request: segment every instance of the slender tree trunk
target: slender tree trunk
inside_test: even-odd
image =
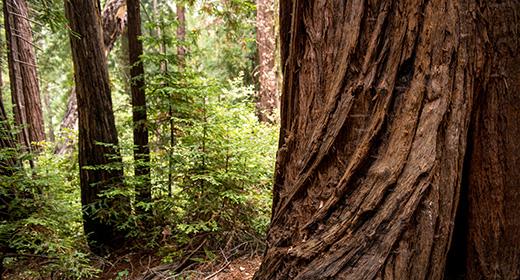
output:
[[[142,183],[139,183],[137,190],[137,201],[150,202],[151,198],[150,165],[150,154],[148,134],[145,91],[144,68],[141,58],[143,54],[143,46],[140,37],[142,34],[141,29],[140,4],[140,0],[127,0],[128,14],[128,34],[129,56],[131,83],[131,89],[133,113],[133,124],[134,122],[133,136],[135,148],[134,153],[134,159],[136,163],[135,170],[135,175],[142,178]]]
[[[179,72],[183,71],[185,67],[185,63],[186,49],[185,44],[186,30],[185,7],[182,3],[177,3],[176,7],[177,27],[176,34],[176,38],[178,42],[177,51],[177,64]],[[170,92],[169,109],[170,139],[169,169],[168,172],[168,194],[171,198],[173,189],[173,150],[176,145],[175,124],[174,118],[175,118],[174,96],[174,92]],[[163,47],[164,52],[166,47]],[[164,70],[167,70],[166,66]]]
[[[60,125],[59,131],[59,135],[67,137],[63,142],[59,141],[55,149],[54,153],[60,155],[66,154],[72,147],[74,140],[68,136],[65,136],[65,133],[69,130],[74,131],[78,130],[78,123],[77,119],[78,119],[77,103],[76,90],[73,86],[71,93],[68,98],[67,105],[67,109],[63,118]]]
[[[103,38],[104,46],[104,52],[107,58],[117,39],[122,33],[126,25],[127,17],[127,11],[126,0],[108,0],[105,5],[102,15]],[[67,130],[78,130],[78,125],[77,102],[75,88],[73,88],[68,98],[67,109],[61,122],[59,131],[62,135]],[[57,154],[63,154],[70,150],[74,141],[68,139],[65,143],[61,143],[56,147],[55,152]]]
[[[257,98],[257,109],[260,121],[267,122],[274,122],[275,114],[279,107],[279,99],[277,89],[277,80],[275,59],[276,49],[275,30],[274,7],[274,0],[256,0],[257,15],[256,18],[257,40],[257,45],[259,62],[258,71],[259,90]]]
[[[273,214],[267,240],[268,248],[256,279],[442,279],[460,192],[460,185],[475,85],[475,77],[481,60],[475,54],[476,20],[472,17],[476,2],[463,0],[397,1],[286,1],[280,3],[282,58],[284,79],[282,99],[280,148],[278,152],[273,204]]]
[[[14,110],[14,117],[16,125],[22,127],[22,131],[18,137],[20,141],[26,148],[31,149],[31,143],[45,140],[44,122],[41,103],[39,86],[34,48],[32,40],[32,32],[29,20],[28,9],[27,4],[25,0],[13,1],[15,0],[3,0],[4,12],[4,19],[8,49],[8,59],[11,88]]]
[[[77,130],[77,102],[75,88],[73,88],[69,96],[67,103],[67,109],[62,120],[60,124],[60,133],[61,133],[66,129]],[[56,153],[60,154],[63,152],[58,152]]]
[[[184,4],[178,3],[176,5],[176,13],[178,25],[176,32],[177,39],[178,43],[177,50],[177,56],[178,64],[181,71],[185,67],[186,45],[185,47],[186,33],[186,25],[185,8]]]
[[[168,144],[164,142],[164,147],[169,145],[168,156],[168,187],[167,191],[169,197],[172,197],[173,185],[173,176],[172,172],[173,166],[173,149],[175,141],[175,134],[173,129],[174,125],[173,112],[173,95],[170,93],[168,102],[169,106],[168,107],[169,129],[166,126],[165,129],[164,134],[170,134],[170,140]],[[159,54],[165,55],[167,50],[166,49],[166,44],[162,35],[161,25],[160,24],[155,27],[155,29],[151,31],[151,35],[156,37],[159,41]],[[159,5],[158,0],[152,0],[152,8],[153,18],[154,22],[159,23]],[[160,63],[160,71],[164,76],[168,71],[168,59],[163,59]],[[162,86],[166,86],[164,83]]]
[[[85,232],[88,236],[89,245],[94,252],[100,254],[121,245],[124,238],[123,233],[117,230],[117,226],[113,220],[107,217],[101,218],[96,214],[96,209],[89,207],[95,204],[97,208],[102,207],[106,210],[122,216],[128,215],[128,200],[117,196],[112,198],[101,198],[100,194],[109,189],[122,186],[122,163],[117,149],[118,141],[113,112],[107,65],[99,8],[96,1],[68,0],[65,4],[66,15],[72,31],[79,35],[71,35],[70,37],[74,66],[79,123],[79,158],[81,193],[82,204],[84,208],[83,215]],[[111,165],[110,168],[98,168],[102,165]]]
[[[518,33],[520,26],[517,16],[520,11],[520,1],[483,1],[478,8],[483,19],[478,30],[487,40],[479,41],[482,48],[482,56],[485,62],[477,90],[475,110],[473,114],[468,173],[468,204],[467,253],[466,260],[467,268],[465,279],[471,280],[488,279],[520,279],[520,115],[520,38]]]
[[[47,87],[44,87],[43,91],[44,99],[44,103],[46,114],[46,123],[48,124],[47,141],[51,143],[55,143],[55,136],[53,120],[53,112],[51,106],[50,95]]]
[[[161,43],[159,45],[159,53],[162,54],[166,54],[166,45],[162,37],[162,33],[161,26],[159,25],[154,29],[155,33],[154,35],[159,39]],[[154,21],[157,23],[159,19],[159,9],[158,0],[152,0],[152,10]],[[162,62],[161,60],[160,68],[163,73],[168,71],[167,70],[167,61],[163,60]]]

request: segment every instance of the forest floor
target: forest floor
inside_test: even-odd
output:
[[[193,262],[182,269],[178,269],[178,264],[161,264],[160,259],[152,254],[140,253],[141,254],[131,253],[109,260],[100,258],[97,263],[98,267],[104,271],[94,279],[105,280],[173,280],[177,279],[190,280],[251,280],[254,274],[261,264],[261,256],[257,255],[246,255],[232,259],[220,258],[210,262],[197,263]],[[28,278],[23,275],[24,268],[18,267],[15,271],[9,270],[3,275],[3,279],[43,280],[62,279],[58,276],[44,276],[42,275]],[[37,272],[38,261],[27,261],[22,265],[26,268],[31,268]]]
[[[196,262],[188,265],[179,271],[176,267],[178,264],[174,265],[170,264],[160,264],[158,259],[144,255],[127,255],[108,263],[104,263],[104,272],[100,275],[98,279],[136,280],[152,280],[175,279],[204,280],[248,280],[252,279],[254,274],[259,267],[261,262],[261,256],[255,255],[247,255],[233,259],[227,259],[221,258],[211,262],[197,264]]]

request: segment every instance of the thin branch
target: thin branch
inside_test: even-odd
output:
[[[45,26],[45,25],[41,23],[27,17],[21,14],[15,12],[9,11],[8,12],[9,14],[19,17],[37,25],[42,26],[42,27]]]
[[[210,275],[205,278],[204,279],[204,280],[208,280],[211,279],[221,272],[228,266],[229,266],[230,262],[228,260],[220,269]]]
[[[41,51],[44,51],[39,47],[37,46],[32,42],[28,40],[22,36],[19,35],[13,32],[12,35],[13,36],[21,39],[27,43],[31,45],[35,48]]]
[[[28,66],[35,67],[36,69],[37,65],[36,65],[29,63],[13,58],[13,59],[15,62],[23,64]]]
[[[191,257],[205,244],[207,240],[204,240],[204,241],[200,243],[196,249],[194,250],[185,258],[178,265],[174,266],[171,264],[165,265],[161,265],[154,268],[149,269],[148,271],[150,271],[141,279],[146,280],[152,279],[156,276],[160,276],[161,273],[165,271],[170,271],[179,272],[179,270],[185,269],[184,265],[188,262]]]

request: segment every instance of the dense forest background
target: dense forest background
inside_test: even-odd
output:
[[[271,190],[278,133],[278,72],[276,64],[275,2],[262,0],[194,1],[151,0],[135,1],[108,0],[85,8],[77,1],[66,2],[47,0],[4,0],[3,4],[5,37],[1,37],[2,121],[0,180],[1,213],[0,234],[1,275],[7,279],[85,279],[93,277],[120,280],[147,274],[133,267],[139,263],[147,269],[158,266],[156,273],[178,273],[193,265],[245,254],[258,254],[264,247],[263,238],[270,218]],[[103,80],[80,72],[89,68],[78,59],[82,54],[107,69],[109,88],[96,91],[107,93],[101,107],[95,105],[100,95],[94,97],[86,88]],[[103,33],[102,43],[83,34],[90,12],[98,15],[99,28]],[[103,141],[93,136],[104,124],[84,121],[89,116],[110,121],[112,112],[114,129],[106,121],[108,133],[116,136],[115,141]],[[103,157],[103,164],[81,164],[96,156]],[[111,178],[93,181],[94,174],[110,174]],[[92,46],[82,50],[81,40],[92,42]],[[97,45],[106,57],[95,58]],[[80,164],[86,175],[80,179]],[[135,137],[144,131],[146,138]],[[78,156],[78,134],[81,148]]]

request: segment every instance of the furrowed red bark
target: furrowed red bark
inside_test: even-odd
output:
[[[472,137],[469,141],[471,148],[469,153],[467,181],[468,185],[467,247],[465,279],[471,280],[488,279],[520,279],[520,168],[520,72],[520,45],[518,32],[520,25],[516,15],[520,12],[520,1],[484,1],[478,6],[479,30],[481,36],[480,45],[484,62],[476,94],[476,99],[472,122]]]
[[[274,122],[275,114],[279,107],[279,99],[277,89],[277,84],[275,60],[275,55],[276,43],[275,39],[274,0],[256,0],[256,5],[257,11],[256,20],[258,59],[258,74],[259,90],[256,104],[259,120],[263,122]]]
[[[427,1],[294,1],[280,1],[281,51],[284,78],[281,109],[281,134],[273,195],[273,214],[267,240],[267,251],[255,279],[442,279],[460,192],[460,185],[475,84],[475,72],[480,61],[474,48],[476,34],[475,19],[471,16],[476,4],[472,1],[431,0]]]
[[[129,203],[127,199],[120,196],[109,198],[101,198],[100,194],[109,189],[121,187],[123,174],[121,158],[117,149],[118,141],[113,112],[107,65],[99,12],[97,1],[69,0],[65,2],[65,9],[71,30],[78,35],[71,34],[70,38],[74,67],[79,123],[79,157],[81,196],[83,211],[84,228],[91,249],[98,254],[102,254],[120,246],[124,239],[124,234],[118,230],[116,225],[112,218],[100,219],[96,213],[96,209],[89,207],[93,204],[102,203],[95,208],[102,207],[106,210],[124,217],[129,214]],[[103,165],[110,168],[99,168]],[[110,167],[105,165],[116,165]]]
[[[131,88],[133,115],[133,136],[135,149],[134,152],[134,161],[136,162],[135,171],[135,175],[141,177],[142,181],[137,185],[137,195],[136,200],[144,202],[151,202],[150,163],[150,154],[148,133],[145,89],[144,68],[141,58],[143,54],[143,45],[140,39],[141,34],[140,0],[127,0],[128,14],[128,36],[129,56],[131,83]]]
[[[8,49],[8,57],[10,84],[14,109],[14,114],[15,124],[21,128],[21,132],[18,137],[21,144],[30,150],[37,148],[30,143],[45,141],[45,133],[37,70],[36,61],[27,4],[25,0],[16,1],[10,0],[3,0],[4,19]]]
[[[126,25],[127,19],[127,11],[126,0],[108,0],[105,5],[102,15],[103,36],[104,48],[104,52],[107,58],[117,39],[122,33]],[[68,98],[67,109],[61,122],[59,131],[62,135],[65,130],[77,130],[78,128],[77,102],[75,88],[73,88]],[[55,150],[55,154],[64,154],[69,151],[73,143],[73,141],[69,139],[63,143],[58,144]]]

